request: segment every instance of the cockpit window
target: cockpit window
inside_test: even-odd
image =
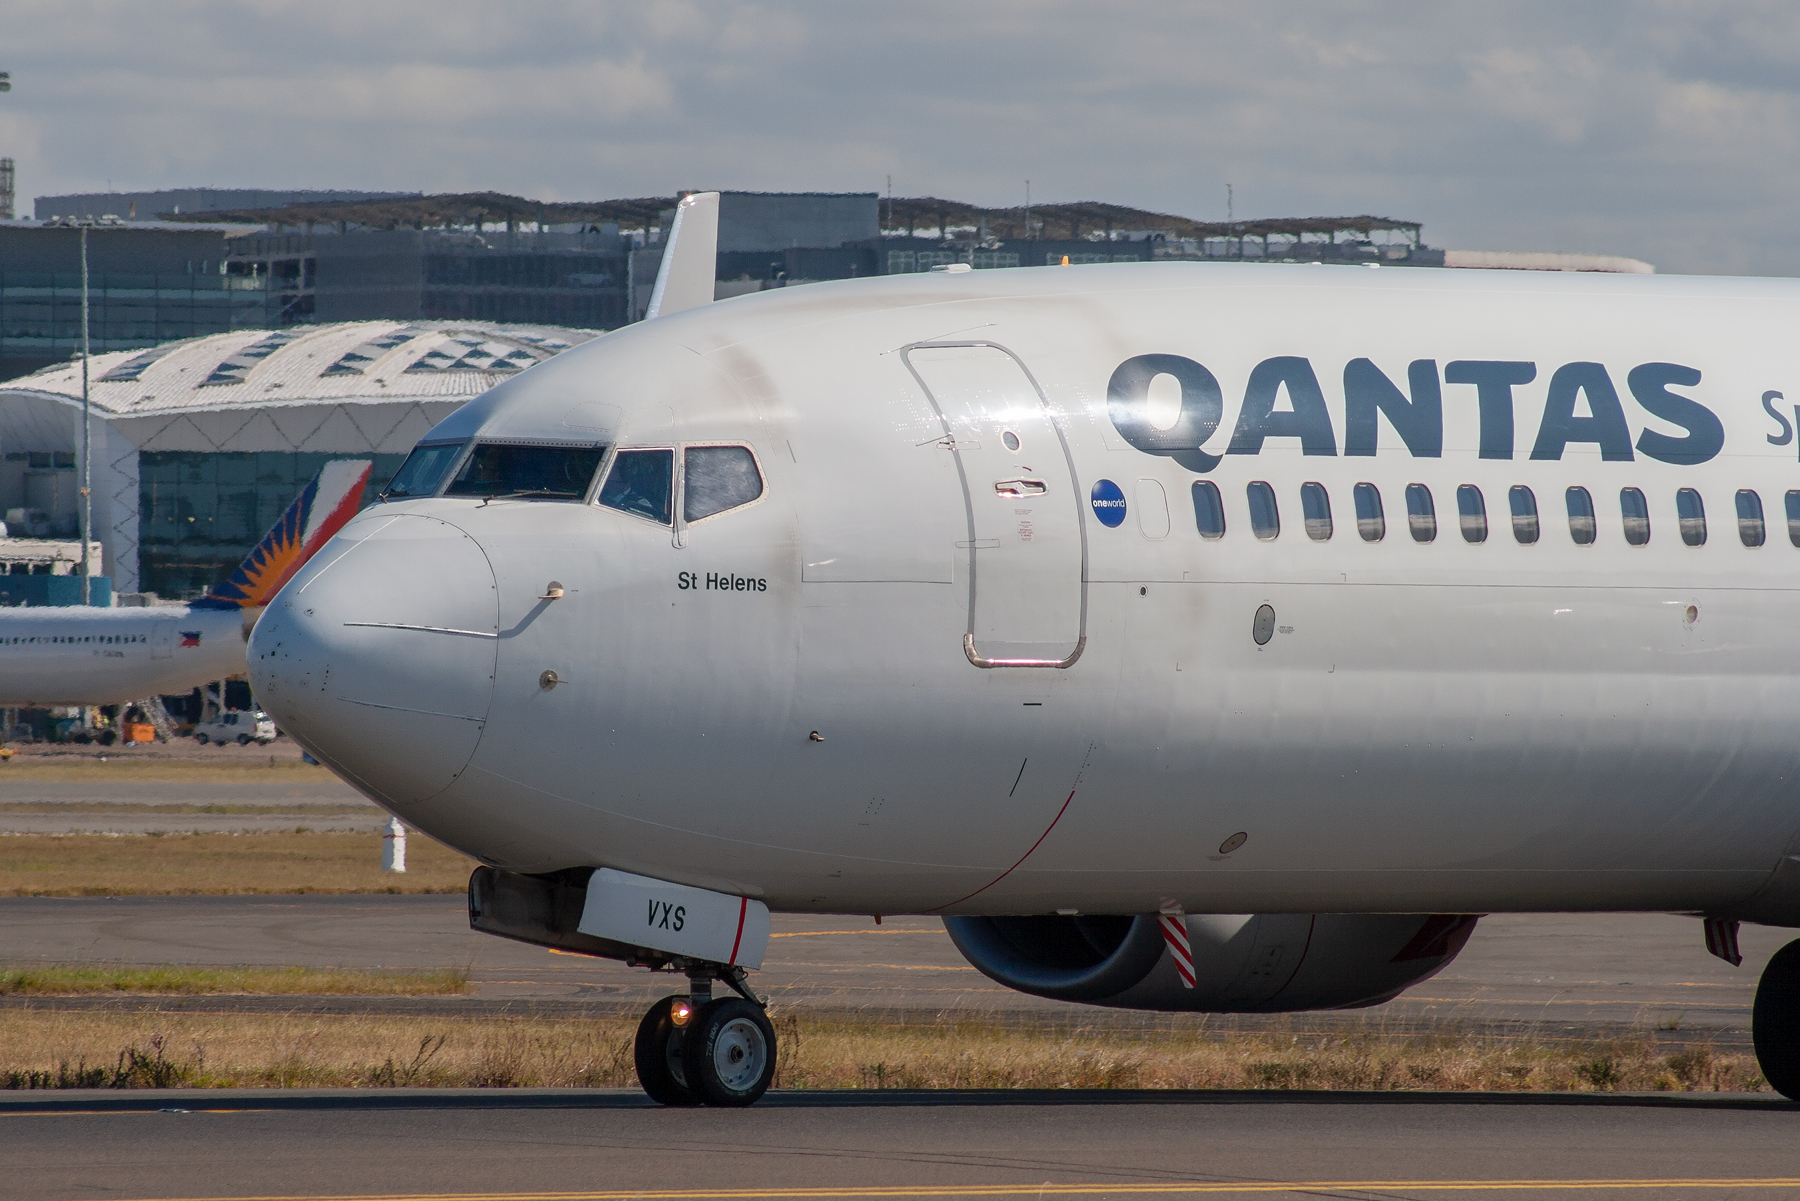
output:
[[[740,446],[690,447],[684,453],[683,502],[684,521],[691,522],[755,501],[762,493],[763,485],[754,457],[747,448]]]
[[[497,443],[479,443],[444,494],[448,496],[511,497],[542,500],[578,501],[584,497],[603,456],[604,448],[597,446],[561,446]]]
[[[412,498],[435,495],[467,444],[465,441],[417,445],[381,494],[382,499]]]
[[[673,449],[621,450],[615,456],[613,465],[597,498],[599,504],[669,525],[672,519]]]

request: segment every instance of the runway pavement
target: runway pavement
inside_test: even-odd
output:
[[[0,898],[0,961],[297,965],[396,968],[467,967],[476,991],[468,998],[280,998],[254,1003],[288,1010],[310,1007],[426,1011],[506,1008],[551,1013],[635,1011],[681,984],[677,979],[473,933],[460,896],[286,896],[265,897]],[[1699,922],[1669,915],[1494,915],[1483,919],[1465,951],[1444,972],[1388,1004],[1352,1013],[1278,1020],[1400,1028],[1421,1024],[1479,1029],[1528,1028],[1541,1037],[1579,1037],[1647,1027],[1671,1042],[1703,1038],[1721,1047],[1747,1045],[1750,1007],[1758,974],[1769,956],[1792,937],[1788,931],[1746,926],[1741,934],[1746,963],[1736,969],[1704,953]],[[1257,1028],[1273,1019],[1143,1015],[1047,1001],[1008,991],[968,967],[934,918],[799,917],[777,914],[767,962],[751,985],[781,1005],[816,1010],[886,1010],[962,1014],[1014,1021],[1133,1024],[1197,1021]],[[159,1003],[136,997],[53,1000],[12,997],[3,1005],[142,1005]],[[183,1007],[245,1006],[241,999],[180,998]]]
[[[1139,1093],[772,1093],[750,1110],[666,1110],[628,1092],[510,1090],[481,1092],[53,1094],[0,1094],[1,1196],[39,1199],[239,1197],[576,1198],[771,1201],[778,1198],[1134,1198],[1199,1196],[1429,1198],[1456,1195],[1716,1197],[1792,1196],[1800,1187],[1800,1105],[1762,1096]]]

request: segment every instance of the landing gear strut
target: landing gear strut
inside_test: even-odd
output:
[[[742,1107],[755,1103],[769,1087],[776,1067],[776,1038],[762,1004],[745,988],[743,968],[689,962],[687,968],[691,991],[666,997],[654,1004],[641,1022],[635,1039],[635,1064],[641,1086],[652,1099],[663,1105]],[[712,986],[715,979],[726,983],[738,996],[713,999]]]
[[[1767,1081],[1774,1090],[1791,1099],[1800,1100],[1800,939],[1777,951],[1764,970],[1755,996],[1752,1019],[1753,1042],[1758,1062]]]

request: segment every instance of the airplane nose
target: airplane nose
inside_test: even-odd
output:
[[[261,705],[312,754],[396,807],[425,801],[448,787],[466,767],[481,736],[492,699],[498,632],[498,602],[493,571],[482,548],[465,531],[436,517],[376,510],[351,523],[286,586],[258,623],[248,648],[252,682]]]

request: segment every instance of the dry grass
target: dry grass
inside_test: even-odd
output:
[[[191,967],[171,965],[133,966],[34,964],[0,969],[0,995],[67,996],[93,994],[182,995],[234,994],[253,995],[455,995],[469,992],[468,973],[460,968],[410,972],[286,967]]]
[[[217,758],[132,758],[133,751],[115,751],[103,761],[93,756],[21,756],[0,762],[0,781],[188,783],[199,782],[257,782],[338,784],[336,777],[323,767],[249,748],[232,748],[220,752]],[[226,755],[242,755],[232,760]]]
[[[152,815],[193,815],[278,816],[299,818],[332,816],[363,815],[370,819],[371,827],[386,821],[388,814],[369,803],[333,803],[286,807],[264,804],[176,802],[143,804],[113,801],[66,802],[61,801],[0,801],[0,815],[26,814],[37,815],[103,814],[115,817],[137,818]]]
[[[777,1088],[1127,1088],[1577,1091],[1637,1090],[1752,1091],[1766,1088],[1749,1056],[1699,1048],[1660,1054],[1650,1036],[1604,1043],[1551,1045],[1516,1039],[1402,1038],[1061,1029],[1005,1029],[985,1023],[882,1023],[779,1015],[780,1057]],[[570,1020],[40,1011],[0,1012],[0,1086],[391,1087],[632,1087],[632,1018]]]
[[[368,833],[311,832],[299,827],[294,832],[113,835],[0,835],[0,896],[93,896],[193,894],[212,895],[320,893],[463,893],[475,862],[425,837],[409,838],[406,874],[397,875],[380,872],[380,838]]]
[[[789,1087],[1467,1090],[1496,1091],[1680,1090],[1739,1091],[1765,1088],[1752,1056],[1698,1050],[1663,1055],[1651,1036],[1594,1043],[1543,1042],[1527,1037],[1490,1037],[1461,1035],[1405,1036],[1376,1034],[1216,1033],[1197,1028],[1130,1031],[1091,1029],[1024,1031],[983,1023],[906,1026],[810,1022],[786,1018],[780,1024],[788,1059],[781,1072]]]

